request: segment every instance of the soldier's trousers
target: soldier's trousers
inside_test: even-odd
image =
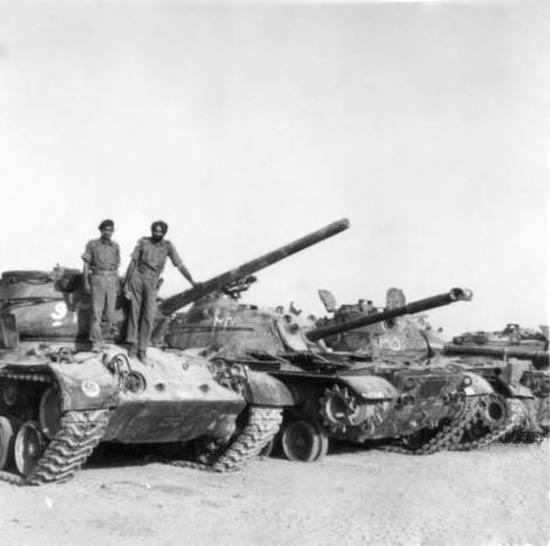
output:
[[[95,274],[91,274],[91,289],[92,311],[90,319],[90,328],[89,339],[94,344],[99,344],[102,340],[101,325],[103,318],[105,321],[107,329],[110,332],[114,319],[115,309],[118,287],[118,278],[116,274],[109,275]]]
[[[157,306],[156,302],[157,296],[157,285],[158,279],[134,271],[129,282],[130,300],[130,307],[128,317],[127,342],[137,347],[138,351],[145,351],[149,344],[152,330],[156,314]]]

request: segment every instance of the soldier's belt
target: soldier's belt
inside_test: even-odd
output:
[[[118,276],[118,274],[117,270],[92,270],[91,274],[93,275],[104,276]]]

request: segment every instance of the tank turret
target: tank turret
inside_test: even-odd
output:
[[[417,313],[436,308],[445,306],[458,301],[469,301],[472,297],[472,293],[469,289],[453,288],[448,292],[412,302],[401,306],[374,313],[341,323],[314,328],[305,334],[310,341],[317,341],[326,337],[369,325],[391,320],[404,315]]]

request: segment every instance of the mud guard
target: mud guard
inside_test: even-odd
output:
[[[464,389],[467,395],[476,395],[496,393],[503,395],[509,398],[534,398],[532,391],[524,385],[517,383],[507,383],[500,378],[496,379],[495,387],[493,387],[489,381],[483,377],[475,373],[469,372],[465,372],[466,376],[470,377],[472,384]]]
[[[297,401],[287,386],[279,380],[263,372],[258,372],[251,370],[247,370],[247,393],[246,397],[248,402],[253,404],[260,405],[281,407],[282,406],[292,406],[297,404]]]
[[[63,411],[78,410],[91,410],[104,409],[116,406],[119,389],[117,379],[102,366],[96,357],[79,364],[51,364],[50,369],[58,383],[60,390],[62,407]]]
[[[507,384],[506,387],[511,397],[520,398],[529,398],[533,399],[535,397],[531,389],[524,385],[520,384]]]
[[[348,376],[338,376],[338,380],[348,386],[363,398],[367,400],[373,400],[377,401],[388,400],[396,400],[399,396],[399,392],[392,384],[382,377],[374,376],[355,377],[351,376],[347,377]]]

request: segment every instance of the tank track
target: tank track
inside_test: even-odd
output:
[[[104,434],[108,423],[108,410],[97,410],[95,411],[70,411],[64,414],[61,419],[59,429],[28,476],[22,477],[6,472],[0,473],[0,480],[19,485],[39,485],[49,483],[67,481],[81,467],[100,441]]]
[[[521,401],[516,399],[507,399],[507,405],[509,414],[506,420],[500,425],[491,430],[486,434],[476,439],[467,441],[462,438],[460,442],[448,448],[453,451],[468,451],[485,447],[492,443],[502,439],[516,429],[520,427],[527,417],[525,407]],[[477,408],[472,419],[469,423],[466,430],[470,430],[479,417]]]
[[[26,484],[35,485],[68,480],[81,467],[105,434],[109,418],[109,410],[97,410],[95,411],[70,411],[63,415],[59,429],[30,474],[25,478]]]
[[[249,411],[249,418],[246,425],[227,449],[220,455],[214,455],[208,463],[180,460],[172,460],[167,463],[178,467],[191,468],[211,472],[228,472],[240,470],[249,460],[259,455],[262,450],[277,433],[282,423],[282,408],[251,407]]]
[[[525,406],[520,400],[510,399],[506,400],[508,411],[508,417],[499,425],[494,427],[478,438],[469,440],[465,438],[481,417],[481,408],[480,401],[486,397],[466,398],[463,412],[450,423],[441,427],[435,435],[418,448],[413,448],[405,446],[383,446],[384,451],[403,454],[426,455],[444,450],[455,451],[467,451],[481,448],[504,438],[512,432],[521,427],[527,417],[527,412]]]
[[[0,471],[0,480],[17,485],[39,485],[49,483],[67,481],[81,467],[105,434],[109,419],[109,410],[102,409],[89,411],[68,411],[63,414],[60,420],[58,429],[53,438],[47,445],[39,460],[27,476],[21,476],[10,472]],[[50,382],[49,377],[36,374],[11,374],[9,377],[36,382]]]
[[[465,399],[458,413],[450,423],[441,426],[439,430],[433,436],[420,446],[415,448],[407,445],[407,437],[401,440],[404,445],[393,445],[383,446],[381,449],[387,452],[411,455],[427,455],[448,449],[457,444],[474,416],[477,409],[473,400],[469,399]]]
[[[520,402],[523,407],[525,417],[521,420],[521,424],[512,431],[503,437],[502,441],[508,443],[540,443],[549,436],[549,429],[539,422],[539,413],[543,407],[547,413],[550,406],[550,400],[547,398],[537,397],[533,400],[525,399]]]

